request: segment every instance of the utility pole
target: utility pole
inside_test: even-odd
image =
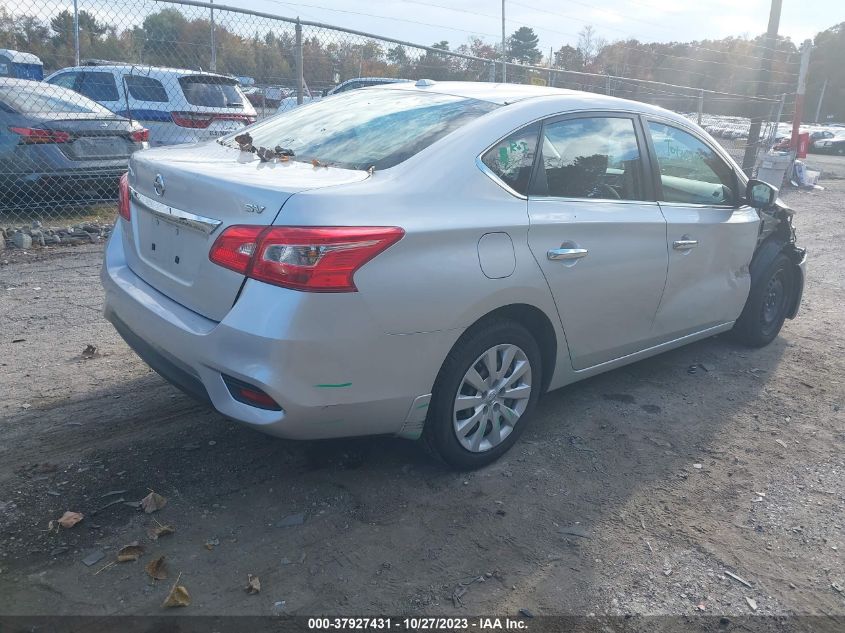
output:
[[[506,0],[502,0],[502,17],[501,21],[502,51],[502,82],[506,83],[507,65],[507,55],[506,34],[505,11],[505,6]]]
[[[769,87],[771,76],[772,57],[774,58],[782,6],[782,0],[771,0],[771,6],[767,32],[761,52],[760,68],[757,85],[757,96],[764,97],[769,96]],[[755,105],[750,127],[747,144],[742,164],[743,171],[750,176],[756,162],[763,116],[762,112],[765,107],[764,103],[758,101]]]
[[[821,91],[817,106],[816,112],[814,120],[814,123],[818,123],[826,90],[828,83],[828,78],[825,78]]]
[[[79,21],[78,0],[74,0],[73,4],[74,12],[73,18],[74,40],[75,62],[76,67],[80,65],[80,51],[79,28]]]
[[[798,145],[798,138],[800,131],[800,126],[803,115],[803,110],[806,87],[806,79],[812,47],[812,41],[808,39],[803,44],[801,48],[801,58],[797,89],[791,141],[791,148],[797,151]]]
[[[304,65],[303,54],[302,31],[302,26],[298,16],[295,25],[295,65],[297,92],[297,104],[300,105],[304,102],[304,73],[303,69]]]
[[[211,29],[210,34],[211,47],[210,70],[216,73],[217,67],[215,25],[214,8],[210,7],[210,25]],[[212,5],[214,0],[209,0]]]

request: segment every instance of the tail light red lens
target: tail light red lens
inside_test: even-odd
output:
[[[404,230],[398,227],[274,227],[231,226],[217,239],[210,253],[211,260],[220,265],[242,273],[251,278],[271,284],[303,291],[320,292],[353,292],[357,290],[352,277],[358,269],[404,236]]]
[[[228,228],[217,238],[210,252],[210,260],[219,265],[245,275],[247,272],[258,243],[259,236],[268,227],[260,226],[253,226],[235,225]]]
[[[149,130],[145,128],[140,128],[130,133],[130,137],[132,141],[140,143],[149,141]]]
[[[118,191],[118,212],[121,217],[130,222],[131,220],[130,195],[128,181],[128,173],[125,173],[120,176]]]
[[[71,136],[68,132],[36,128],[14,127],[9,127],[8,129],[21,137],[19,144],[46,144],[65,143],[71,141]]]

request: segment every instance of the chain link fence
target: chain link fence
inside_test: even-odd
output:
[[[59,242],[105,234],[114,216],[118,179],[127,168],[129,154],[144,147],[204,141],[230,133],[262,118],[336,93],[391,80],[442,80],[501,81],[503,70],[500,61],[472,55],[469,45],[454,50],[416,44],[322,24],[192,0],[113,0],[78,0],[78,5],[64,0],[14,0],[0,8],[0,87],[0,227],[28,226],[23,233],[42,243]],[[784,102],[643,80],[508,63],[507,80],[601,93],[661,105],[701,123],[741,163],[747,151],[770,146],[779,135],[776,124]],[[748,138],[752,116],[764,122],[760,139]]]

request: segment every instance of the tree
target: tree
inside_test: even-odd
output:
[[[538,62],[542,56],[538,48],[538,43],[539,39],[535,32],[531,28],[523,26],[516,30],[510,37],[508,41],[509,53],[509,60],[525,64],[534,64]]]
[[[582,71],[584,68],[584,58],[580,51],[570,45],[564,45],[559,50],[554,53],[554,58],[553,63],[555,67],[567,70]]]
[[[596,30],[590,25],[586,25],[579,33],[577,49],[583,59],[584,67],[589,69],[592,65],[601,50],[605,47],[607,43],[605,39],[597,35]]]
[[[820,115],[820,122],[827,120],[845,121],[845,64],[842,63],[845,58],[845,21],[816,35],[808,73],[806,120],[813,120],[821,95],[822,87],[827,80]],[[782,76],[777,77],[782,80]]]

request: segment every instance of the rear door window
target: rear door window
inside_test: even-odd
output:
[[[482,157],[483,164],[505,184],[519,194],[527,195],[531,173],[535,158],[540,126],[538,122],[514,133],[500,141],[486,152]]]
[[[659,168],[663,191],[661,200],[667,202],[723,206],[734,204],[736,197],[737,178],[732,168],[708,145],[691,134],[676,127],[654,121],[650,121],[648,126]]]
[[[120,98],[115,79],[113,73],[99,72],[82,72],[77,90],[87,97],[95,101],[102,102],[118,101]]]
[[[246,99],[236,82],[225,77],[205,76],[186,76],[179,79],[185,97],[189,104],[200,107],[227,108],[233,108],[242,109]]]
[[[622,117],[597,116],[561,120],[544,125],[542,141],[542,169],[538,169],[538,179],[535,194],[555,197],[618,200],[645,200],[642,161],[633,119]]]
[[[67,72],[56,76],[48,80],[49,83],[55,85],[70,89],[75,89],[78,75],[76,72]]]
[[[164,87],[160,81],[149,77],[137,75],[125,75],[124,80],[130,96],[136,100],[150,102],[168,102],[168,96]]]

